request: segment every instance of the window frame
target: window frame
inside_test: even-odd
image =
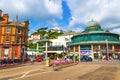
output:
[[[9,50],[10,49],[6,48],[4,50],[4,58],[7,58],[9,55]]]
[[[17,36],[16,43],[20,43],[21,39],[22,38],[18,37]]]
[[[6,36],[5,41],[5,42],[9,43],[7,42],[10,42],[10,36]]]
[[[21,28],[18,28],[17,31],[18,34],[21,34]]]
[[[6,33],[10,33],[11,29],[10,31],[10,27],[7,27],[6,29]]]

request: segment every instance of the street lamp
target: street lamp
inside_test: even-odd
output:
[[[46,52],[46,56],[45,57],[47,61],[47,52],[48,42],[46,40],[46,50],[45,48]]]
[[[39,48],[39,42],[37,42],[37,56],[39,52],[39,50],[38,52]]]
[[[109,60],[109,56],[108,47],[108,40],[106,38],[105,42],[106,40],[106,50],[107,56],[107,60]]]
[[[100,58],[100,57],[98,53],[98,49],[96,49],[96,52],[98,56],[98,61]]]
[[[44,35],[44,39],[46,42],[46,52],[45,50],[46,54],[45,56],[46,60],[45,58],[46,62],[46,66],[49,66],[49,60],[47,52],[48,50],[47,51],[48,45],[48,36],[49,38],[48,34],[46,34]]]

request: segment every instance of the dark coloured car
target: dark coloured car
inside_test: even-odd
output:
[[[88,56],[84,55],[86,56],[81,56],[81,59],[80,57],[81,62],[92,62],[92,58]]]

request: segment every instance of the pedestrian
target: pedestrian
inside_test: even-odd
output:
[[[65,61],[67,58],[67,56],[65,56],[64,59]]]
[[[32,65],[34,62],[34,61],[32,57],[31,60],[30,58]]]

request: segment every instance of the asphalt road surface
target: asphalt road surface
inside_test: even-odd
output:
[[[61,69],[57,71],[54,71],[51,69],[40,71],[30,72],[32,73],[27,72],[24,74],[18,77],[12,78],[10,79],[13,80],[80,80],[77,78],[83,75],[93,71],[101,67],[100,65],[92,65],[88,64],[90,65],[79,64],[77,65],[72,66],[65,68]]]
[[[46,67],[42,65],[30,65],[17,68],[10,69],[0,70],[0,80],[119,80],[120,69],[119,65],[120,63],[118,62],[111,61],[107,62],[109,61],[106,61],[102,62],[86,62],[80,63],[77,65],[72,66],[60,69],[61,70],[54,71],[52,67]],[[117,79],[115,79],[115,75],[118,75],[118,77],[116,76]],[[108,76],[106,78],[106,74],[107,72]],[[113,77],[111,76],[114,75]],[[104,77],[101,77],[102,76]]]

